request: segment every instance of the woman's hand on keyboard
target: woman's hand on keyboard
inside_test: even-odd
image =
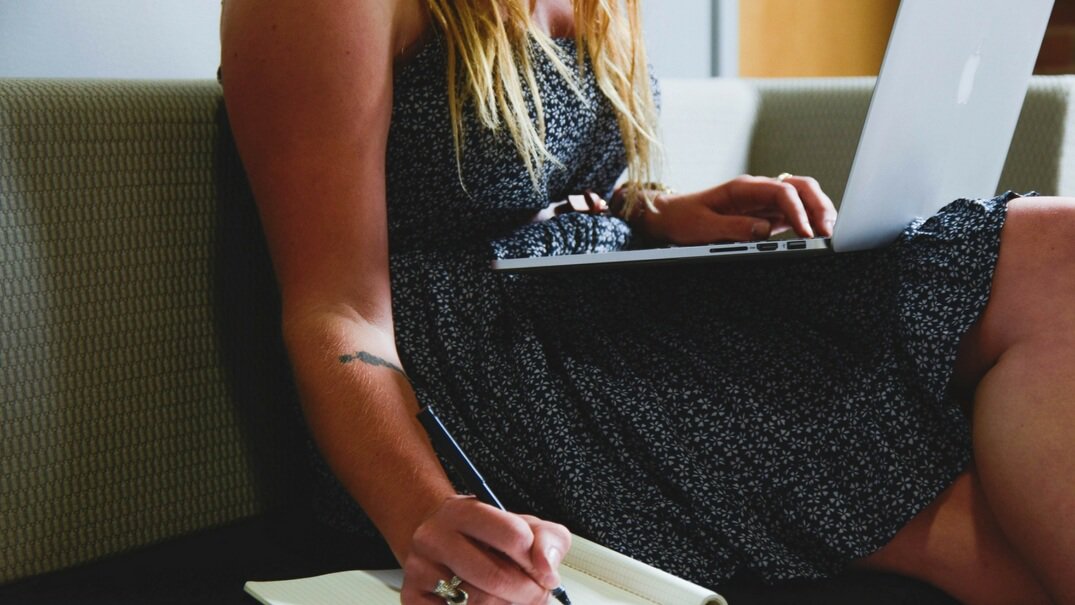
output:
[[[632,224],[650,238],[678,245],[700,245],[722,241],[749,241],[765,239],[790,229],[802,237],[831,237],[837,213],[833,204],[814,178],[782,174],[782,178],[742,176],[716,187],[693,193],[658,193],[652,203],[657,212],[642,211]]]

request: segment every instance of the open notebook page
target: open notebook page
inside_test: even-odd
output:
[[[599,604],[662,605],[727,605],[725,600],[714,592],[578,536],[572,536],[572,546],[560,569],[564,585],[574,603],[583,604],[595,603]],[[584,597],[581,589],[592,586],[598,590],[598,594],[591,597]]]
[[[246,582],[243,589],[265,605],[400,605],[399,587],[402,577],[402,570],[368,571],[351,570],[323,575],[289,580],[259,582],[255,581]]]
[[[724,599],[710,591],[579,537],[574,537],[572,547],[560,568],[563,585],[576,605],[726,605]],[[365,605],[398,605],[402,574],[400,570],[349,571],[292,580],[246,583],[245,590],[266,605],[353,605],[359,602]],[[555,600],[550,599],[549,605],[559,605]]]

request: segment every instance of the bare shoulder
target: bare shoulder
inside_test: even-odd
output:
[[[393,72],[399,53],[425,33],[423,0],[226,0],[221,21],[222,82],[230,126],[258,205],[286,308],[340,305],[361,310],[368,317],[390,317],[385,198],[385,152],[393,99]]]
[[[312,39],[320,41],[320,46],[346,48],[363,53],[371,59],[387,56],[395,58],[424,37],[429,27],[428,11],[423,0],[274,0],[268,3],[261,0],[224,0],[222,4],[221,28],[222,52],[235,55],[245,44],[262,40],[284,44],[302,44]]]

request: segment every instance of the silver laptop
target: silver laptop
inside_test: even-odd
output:
[[[990,197],[995,194],[1054,0],[902,0],[875,87],[832,238],[748,242],[499,260],[493,261],[492,270],[514,272],[577,269],[592,267],[721,260],[832,253],[877,248],[890,244],[914,218],[931,216],[950,201],[963,197]]]

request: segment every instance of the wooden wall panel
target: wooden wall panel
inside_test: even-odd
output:
[[[740,75],[747,77],[847,76],[877,75],[900,0],[740,0]]]

